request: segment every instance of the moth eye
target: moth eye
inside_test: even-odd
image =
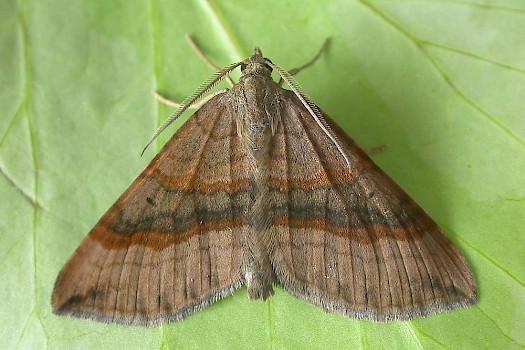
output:
[[[243,64],[245,63],[241,64],[240,68],[241,66],[241,72],[244,71],[247,66],[247,64]]]
[[[271,71],[269,72],[273,71],[273,69],[270,65],[266,64],[266,67]],[[264,58],[264,60],[270,63],[273,63],[270,59],[266,58]]]

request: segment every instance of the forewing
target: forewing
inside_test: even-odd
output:
[[[329,311],[341,313],[350,317],[378,321],[410,319],[473,304],[476,299],[475,284],[469,267],[459,252],[421,208],[368,158],[364,152],[326,115],[325,119],[350,160],[350,169],[336,147],[294,95],[289,93],[284,105],[282,123],[274,138],[271,186],[273,215],[271,260],[279,282],[289,292]]]
[[[249,198],[247,174],[232,115],[225,102],[225,97],[222,93],[209,101],[182,126],[146,168],[99,221],[62,269],[56,281],[52,299],[53,308],[56,313],[108,322],[145,325],[153,325],[180,319],[216,300],[230,294],[243,283],[241,270],[242,260],[241,244],[245,223],[244,215]]]

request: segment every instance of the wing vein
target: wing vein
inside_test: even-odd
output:
[[[186,189],[191,188],[199,172],[198,171],[202,163],[203,159],[203,155],[212,136],[215,130],[220,117],[217,113],[207,136],[201,147],[197,156],[197,161],[191,172],[191,176],[188,181],[186,185]],[[180,191],[180,198],[174,206],[173,209],[173,213],[177,212],[177,209],[190,192],[186,191]],[[198,216],[198,211],[196,205],[195,195],[195,191],[192,191],[192,200],[196,218],[198,223],[201,220]],[[200,225],[198,224],[199,234],[203,234],[202,233]],[[200,122],[200,120],[196,120],[196,124]]]

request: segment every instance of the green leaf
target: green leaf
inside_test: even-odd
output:
[[[525,272],[524,265],[525,160],[525,49],[525,4],[522,0],[376,1],[221,1],[17,1],[0,1],[0,106],[0,206],[0,340],[2,348],[207,349],[375,349],[379,348],[418,349],[515,349],[525,347]],[[314,101],[342,125],[363,148],[387,144],[387,150],[374,156],[375,161],[435,219],[462,251],[473,268],[479,291],[479,301],[474,307],[411,322],[375,324],[328,314],[279,290],[267,303],[247,301],[245,288],[180,322],[157,328],[126,327],[60,317],[51,313],[50,295],[57,272],[97,220],[141,170],[178,126],[170,127],[141,159],[140,151],[155,129],[172,112],[152,99],[151,91],[155,89],[179,102],[212,73],[184,42],[184,33],[191,33],[204,52],[220,67],[246,57],[256,44],[276,63],[290,70],[311,58],[326,37],[332,37],[331,47],[321,60],[296,78]]]

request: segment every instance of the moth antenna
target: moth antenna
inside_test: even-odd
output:
[[[345,161],[350,171],[352,167],[350,161],[343,149],[337,138],[322,116],[318,108],[304,92],[298,82],[292,77],[290,73],[271,62],[267,61],[266,63],[276,71],[300,100],[304,106],[309,112],[322,130],[331,140],[345,160]]]
[[[228,75],[228,73],[243,63],[245,61],[241,61],[230,65],[215,73],[200,85],[200,87],[195,90],[193,94],[187,97],[182,103],[166,120],[157,130],[150,139],[142,150],[141,157],[145,151],[160,134],[172,123],[177,119],[193,104],[216,85]]]

